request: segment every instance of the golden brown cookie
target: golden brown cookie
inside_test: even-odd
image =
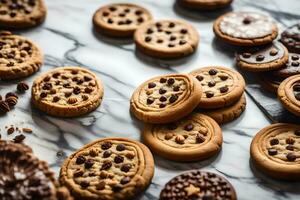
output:
[[[288,28],[283,32],[282,32],[280,41],[289,49],[289,52],[297,53],[300,54],[300,23],[298,23]]]
[[[174,20],[162,20],[155,22],[150,22],[146,23],[139,27],[135,33],[134,38],[136,45],[137,49],[146,54],[150,56],[161,58],[178,58],[186,56],[196,51],[199,41],[199,36],[197,31],[194,27],[187,23],[182,21]]]
[[[192,171],[187,171],[175,177],[168,182],[163,189],[160,194],[160,200],[204,200],[237,200],[236,192],[232,185],[223,177],[211,172],[207,172],[199,170],[190,170]]]
[[[263,47],[257,47],[250,49],[249,48],[245,51],[236,53],[236,58],[237,64],[241,69],[245,70],[255,72],[269,71],[278,69],[283,68],[288,61],[289,57],[289,55],[288,51],[281,43],[277,42],[274,42],[270,44]]]
[[[289,59],[287,63],[285,64],[283,68],[273,71],[274,76],[276,76],[280,77],[285,78],[295,75],[300,74],[300,54],[293,53],[289,53]]]
[[[180,3],[185,7],[192,9],[210,10],[219,9],[219,8],[223,8],[230,5],[231,4],[233,0],[181,0]]]
[[[32,102],[36,107],[50,115],[61,117],[74,117],[83,115],[88,113],[96,109],[100,104],[102,100],[103,96],[103,88],[102,84],[95,74],[88,70],[80,67],[60,67],[50,71],[38,77],[34,82],[32,88]]]
[[[224,124],[232,121],[236,119],[242,114],[246,107],[246,99],[244,93],[241,98],[235,103],[229,106],[217,109],[199,109],[198,111],[203,114],[207,115],[214,119],[218,124]]]
[[[26,38],[21,36],[15,35],[7,31],[2,31],[0,34],[0,79],[5,80],[16,79],[29,76],[38,70],[42,66],[43,58],[42,54],[39,48],[31,41]]]
[[[195,78],[190,75],[182,74],[170,74],[168,75],[158,76],[151,79],[145,82],[138,87],[133,94],[131,98],[130,105],[131,112],[140,120],[149,123],[162,124],[176,121],[186,116],[193,111],[200,101],[202,93],[201,86]]]
[[[280,85],[278,89],[278,97],[284,107],[289,111],[294,114],[298,116],[300,116],[300,75],[294,75],[284,80]]]
[[[226,42],[233,45],[242,46],[255,46],[260,45],[267,44],[273,41],[277,37],[278,33],[278,29],[276,23],[269,17],[265,15],[259,13],[253,12],[231,12],[221,16],[214,22],[213,29],[217,37]]]
[[[203,91],[201,100],[198,106],[199,108],[210,109],[216,108],[220,108],[231,105],[237,102],[241,97],[244,91],[245,87],[245,82],[242,76],[238,72],[228,68],[215,66],[201,68],[191,72],[190,74],[194,76],[202,86]]]
[[[45,5],[44,0],[2,0],[0,3],[0,27],[5,28],[11,28],[16,29],[23,28],[27,28],[36,26],[40,24],[45,20],[46,14],[46,9]]]
[[[151,20],[152,17],[149,11],[144,8],[134,4],[125,4],[122,3],[118,4],[110,4],[102,7],[98,9],[95,13],[93,17],[93,23],[95,28],[98,32],[103,33],[110,36],[119,37],[132,37],[137,27]]]
[[[265,174],[272,177],[277,179],[290,180],[299,180],[300,176],[300,170],[299,172],[300,164],[300,126],[292,124],[277,123],[266,127],[257,133],[253,140],[251,144],[251,157],[253,162],[255,166],[259,169]]]
[[[151,153],[147,147],[139,142],[123,138],[103,138],[86,145],[68,157],[61,168],[60,177],[60,183],[67,188],[75,199],[86,200],[96,200],[100,199],[105,200],[117,200],[132,199],[141,192],[149,185],[154,174],[154,161]]]
[[[186,117],[176,122],[169,124],[160,125],[156,125],[146,124],[142,135],[145,143],[151,150],[159,155],[164,157],[170,160],[179,161],[196,161],[203,160],[216,154],[220,151],[223,141],[221,128],[219,126],[214,120],[207,116],[202,114],[193,113]]]

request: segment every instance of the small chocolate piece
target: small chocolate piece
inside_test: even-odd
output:
[[[106,161],[104,161],[103,165],[102,165],[100,170],[107,170],[111,168],[112,166],[112,162],[108,160]]]
[[[287,148],[285,149],[292,151],[294,150],[294,146],[293,145],[289,145],[285,147]]]
[[[13,127],[11,127],[7,129],[7,134],[10,135],[14,133],[15,132],[15,128]]]
[[[214,87],[216,84],[216,82],[212,80],[213,81],[209,81],[208,84],[209,87]]]
[[[86,159],[84,156],[80,155],[81,156],[78,156],[76,160],[76,164],[81,164],[85,163]]]
[[[187,124],[186,126],[185,124],[184,130],[189,131],[193,130],[194,126],[193,124]]]
[[[166,107],[166,104],[162,103],[159,105],[159,108],[163,108]]]
[[[147,99],[147,104],[149,105],[153,103],[154,101],[154,99],[150,97]]]
[[[173,78],[169,78],[167,82],[168,85],[173,85],[175,83],[175,79]]]
[[[168,91],[163,88],[160,88],[159,90],[159,94],[164,94]]]
[[[294,144],[295,142],[295,140],[291,137],[290,137],[286,139],[286,143],[289,144]]]
[[[127,172],[131,169],[131,165],[129,164],[123,164],[121,167],[121,171],[126,172]]]
[[[274,56],[278,54],[278,50],[274,48],[271,49],[269,54],[272,56]]]
[[[271,146],[279,144],[279,140],[276,138],[274,138],[270,140],[270,144],[273,145]]]
[[[102,190],[106,188],[105,187],[106,183],[104,181],[100,181],[96,186],[97,191],[98,190]]]
[[[290,161],[295,161],[297,157],[296,156],[294,153],[288,153],[286,156],[287,160]]]
[[[123,157],[119,155],[118,155],[114,158],[114,162],[118,164],[123,162],[124,161],[124,157]]]
[[[113,153],[109,150],[107,150],[103,152],[103,158],[107,158],[111,156],[110,155]]]
[[[169,101],[170,103],[174,103],[178,98],[178,96],[176,95],[171,95],[171,98],[170,96]]]
[[[228,86],[224,86],[220,88],[220,92],[223,93],[229,92],[227,91],[229,90]]]
[[[172,133],[167,133],[164,138],[167,140],[169,140],[173,138],[174,134]]]
[[[246,58],[250,58],[251,57],[251,53],[242,53],[242,57]]]
[[[90,185],[88,181],[83,180],[80,184],[80,185],[82,188],[86,188]]]
[[[145,38],[145,42],[149,42],[153,39],[149,36],[148,36]]]
[[[256,61],[263,61],[265,57],[266,56],[261,55],[257,55],[256,57]]]
[[[219,72],[215,69],[210,69],[209,71],[209,75],[215,75]]]
[[[167,79],[165,78],[160,78],[160,83],[166,83],[167,81]]]
[[[149,83],[148,84],[148,88],[150,89],[156,87],[156,84],[152,82],[151,82]]]
[[[174,86],[173,89],[173,91],[179,91],[180,90],[180,86]]]
[[[131,178],[126,176],[127,177],[123,177],[120,182],[123,186],[124,185],[130,182],[131,180]]]
[[[162,96],[158,99],[162,102],[168,101],[166,100],[168,99],[164,96]]]
[[[19,92],[24,92],[29,89],[29,87],[27,83],[25,82],[20,82],[19,84],[18,82],[17,89]]]
[[[13,140],[15,143],[19,143],[24,142],[22,141],[26,138],[25,135],[21,134],[16,136],[15,136]]]
[[[91,159],[89,159],[85,161],[84,165],[86,169],[87,169],[91,168],[94,164],[94,161]]]
[[[106,142],[102,144],[101,147],[102,150],[106,150],[111,148],[112,144],[111,142]]]
[[[268,154],[272,156],[272,155],[276,155],[277,154],[277,150],[275,149],[270,148],[269,150],[268,148]]]
[[[210,98],[214,96],[214,93],[212,91],[208,91],[206,92],[205,93],[207,98]]]
[[[200,135],[202,134],[197,134],[196,137],[196,143],[203,143],[205,140],[206,139],[202,136]]]
[[[124,151],[126,148],[124,144],[118,144],[116,148],[117,151]]]
[[[205,78],[203,76],[199,75],[196,76],[196,77],[198,81],[201,81]]]
[[[250,24],[252,22],[252,18],[248,17],[246,17],[243,19],[243,23],[246,24]]]
[[[181,29],[180,32],[181,34],[185,34],[189,31],[186,29]]]

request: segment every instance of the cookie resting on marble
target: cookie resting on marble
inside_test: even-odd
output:
[[[289,52],[296,53],[300,54],[300,23],[298,23],[288,28],[283,32],[282,32],[280,41],[289,49]]]
[[[209,10],[211,10],[223,8],[228,6],[234,1],[232,0],[181,0],[179,1],[182,6],[192,9]]]

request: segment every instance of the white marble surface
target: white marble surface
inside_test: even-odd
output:
[[[12,139],[16,134],[9,136],[5,133],[4,126],[12,124],[21,127],[31,127],[35,133],[27,136],[25,143],[31,146],[39,157],[49,162],[51,166],[58,174],[59,168],[65,156],[80,147],[96,138],[115,136],[126,137],[139,140],[142,124],[132,117],[129,110],[129,100],[132,93],[139,84],[152,76],[174,72],[188,72],[201,66],[212,65],[220,65],[234,68],[233,50],[215,39],[212,30],[212,23],[217,16],[229,10],[254,10],[268,13],[278,21],[281,28],[291,25],[300,19],[300,2],[296,0],[262,0],[258,1],[248,0],[236,0],[231,8],[225,11],[213,12],[187,12],[174,4],[174,0],[127,0],[148,8],[156,19],[177,18],[189,21],[198,29],[201,38],[199,49],[194,55],[187,58],[173,61],[161,61],[144,56],[137,52],[131,41],[120,41],[103,37],[98,37],[93,30],[91,20],[93,13],[99,6],[112,2],[118,2],[111,0],[46,0],[48,11],[47,19],[43,26],[19,33],[36,42],[43,50],[45,57],[45,64],[39,72],[25,80],[31,84],[38,75],[58,66],[74,65],[83,66],[92,70],[101,78],[105,86],[105,93],[102,105],[94,112],[84,117],[73,119],[62,119],[50,117],[30,106],[30,91],[21,96],[19,103],[13,111],[0,118],[0,132],[3,138]],[[141,194],[137,199],[149,200],[158,199],[160,191],[167,181],[184,170],[195,169],[202,169],[212,171],[226,176],[236,189],[239,199],[244,200],[263,199],[300,199],[300,184],[274,181],[251,169],[249,162],[249,148],[252,137],[262,128],[270,123],[247,95],[248,106],[243,115],[237,120],[222,127],[224,136],[223,148],[219,155],[204,162],[186,163],[170,162],[155,155],[155,174],[152,183],[145,193]],[[10,82],[0,82],[0,94],[4,94],[15,89],[17,81]]]

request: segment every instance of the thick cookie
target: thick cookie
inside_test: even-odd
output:
[[[236,200],[237,198],[236,193],[232,185],[223,177],[211,172],[207,172],[199,170],[192,170],[183,173],[175,177],[168,182],[163,189],[160,194],[160,200],[191,200],[195,199],[208,200],[218,200],[216,199],[225,200]]]
[[[300,55],[295,53],[289,53],[289,59],[287,63],[286,63],[282,69],[276,70],[272,73],[276,76],[277,76],[285,78],[295,75],[300,74]]]
[[[152,155],[148,148],[139,142],[123,138],[107,138],[103,139],[100,139],[88,144],[74,153],[66,159],[61,169],[60,176],[60,183],[67,188],[75,199],[86,200],[96,200],[100,199],[105,200],[115,200],[132,199],[146,188],[150,183],[154,173],[154,163]]]
[[[199,36],[197,31],[194,27],[187,23],[182,21],[174,20],[163,20],[156,22],[149,22],[139,27],[135,33],[134,38],[136,45],[137,49],[146,54],[150,56],[161,58],[177,58],[186,56],[195,52],[198,45],[199,40]]]
[[[257,76],[258,80],[264,89],[268,90],[270,92],[277,94],[278,89],[280,84],[281,84],[284,79],[284,78],[277,76],[276,76],[270,72],[264,72],[266,73],[261,73]]]
[[[0,34],[0,79],[4,80],[15,79],[25,77],[30,75],[37,71],[42,65],[43,59],[42,53],[36,45],[31,41],[21,36],[10,34],[12,33],[3,30]]]
[[[249,71],[256,72],[269,71],[278,69],[283,68],[286,63],[288,62],[289,56],[288,50],[280,43],[279,42],[275,42],[271,44],[263,47],[250,49],[247,49],[247,51],[236,53],[236,58],[237,64],[241,69]]]
[[[266,127],[257,133],[252,142],[250,151],[252,160],[255,166],[259,169],[265,174],[274,178],[286,180],[299,180],[300,176],[300,170],[299,172],[300,164],[300,126],[292,124],[277,123]]]
[[[230,5],[231,4],[233,0],[181,0],[180,3],[185,7],[193,9],[209,10],[220,9],[218,8],[223,8]]]
[[[242,114],[246,107],[246,99],[244,93],[241,98],[235,103],[232,105],[225,107],[217,109],[200,109],[199,112],[203,114],[207,115],[214,119],[218,124],[222,124],[230,122],[236,119]]]
[[[300,54],[300,23],[299,23],[292,26],[287,29],[281,34],[281,38],[280,40],[289,50],[291,52]]]
[[[0,4],[0,27],[5,28],[11,28],[16,29],[23,28],[27,28],[36,26],[40,24],[45,20],[46,14],[46,9],[45,5],[44,0],[2,0]]]
[[[190,73],[192,75],[201,83],[203,92],[201,100],[198,106],[200,108],[209,109],[216,108],[220,108],[231,105],[237,102],[241,97],[244,91],[245,87],[245,82],[242,76],[236,71],[223,67],[218,67],[212,66],[210,67],[206,67],[195,70]]]
[[[83,115],[88,113],[96,109],[100,104],[102,100],[103,94],[103,88],[102,84],[95,74],[88,70],[83,68],[77,67],[60,67],[50,71],[38,77],[34,82],[32,88],[32,102],[36,107],[50,115],[61,117],[74,117]]]
[[[132,37],[137,27],[146,22],[151,21],[152,17],[149,11],[137,5],[131,4],[110,4],[100,8],[96,11],[93,17],[93,23],[95,28],[98,32],[103,33],[110,36],[117,37]]]
[[[278,97],[281,102],[285,108],[294,114],[298,116],[300,116],[300,75],[294,75],[296,76],[292,76],[284,80],[280,85],[278,89]]]
[[[181,161],[194,161],[203,160],[214,155],[220,151],[223,141],[221,128],[219,126],[214,120],[207,116],[200,114],[194,113],[178,121],[171,124],[161,125],[156,125],[146,124],[144,128],[143,134],[143,138],[146,144],[151,150],[159,155],[164,157],[170,160]]]
[[[201,98],[202,92],[201,86],[195,78],[189,75],[181,74],[171,74],[155,77],[145,82],[136,89],[131,98],[130,104],[130,108],[133,114],[139,119],[147,123],[151,123],[160,124],[172,122],[176,121],[186,116],[191,113],[198,104]]]
[[[226,42],[233,45],[242,46],[254,46],[266,44],[272,42],[276,38],[278,33],[278,29],[276,23],[269,17],[265,15],[259,13],[251,12],[230,12],[220,17],[214,22],[213,29],[217,37]]]

